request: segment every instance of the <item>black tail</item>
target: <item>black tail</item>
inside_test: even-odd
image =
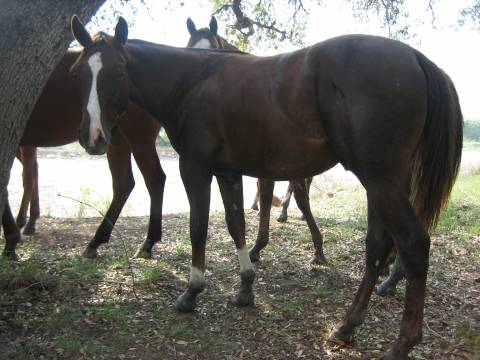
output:
[[[431,230],[435,225],[441,211],[446,204],[459,170],[461,158],[463,139],[463,119],[457,93],[451,79],[440,69],[420,52],[416,52],[417,59],[425,74],[427,86],[427,117],[421,140],[412,160],[412,178],[411,182],[412,202],[427,231]]]

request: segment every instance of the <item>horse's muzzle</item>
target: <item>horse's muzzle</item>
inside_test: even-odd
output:
[[[107,142],[103,136],[98,136],[92,146],[89,141],[88,131],[86,132],[85,132],[81,130],[79,132],[79,142],[80,144],[85,150],[89,155],[102,155],[106,153],[107,147]]]

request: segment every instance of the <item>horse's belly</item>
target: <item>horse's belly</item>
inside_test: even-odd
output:
[[[277,180],[287,180],[315,175],[325,171],[334,166],[339,160],[326,141],[321,139],[308,138],[296,141],[291,140],[287,141],[275,141],[271,142],[261,150],[253,151],[246,146],[234,156],[237,159],[231,159],[231,163],[236,165],[238,171],[246,175]]]

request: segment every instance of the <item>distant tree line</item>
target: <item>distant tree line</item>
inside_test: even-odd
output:
[[[464,125],[464,140],[469,141],[480,141],[480,120],[465,120]]]

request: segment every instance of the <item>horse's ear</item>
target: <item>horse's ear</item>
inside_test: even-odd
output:
[[[187,28],[191,36],[192,36],[197,32],[196,27],[194,23],[190,17],[187,20]]]
[[[76,15],[73,15],[71,21],[71,30],[73,35],[78,42],[85,48],[86,48],[92,45],[93,43],[92,39],[90,35]]]
[[[214,35],[217,35],[218,27],[217,21],[215,17],[213,16],[212,16],[209,24],[210,30]]]
[[[121,16],[120,16],[117,24],[115,30],[114,40],[117,45],[122,46],[125,44],[128,38],[128,26],[126,20]]]

